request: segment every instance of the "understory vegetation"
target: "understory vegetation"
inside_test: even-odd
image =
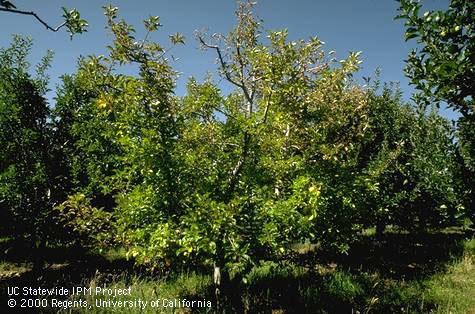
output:
[[[418,91],[411,102],[404,101],[398,87],[373,78],[359,82],[360,53],[354,52],[339,61],[318,37],[291,41],[286,30],[265,31],[250,2],[238,3],[236,27],[227,35],[196,33],[199,46],[217,57],[216,78],[211,75],[202,81],[190,77],[185,95],[175,95],[178,74],[169,62],[170,52],[185,44],[185,38],[179,33],[170,36],[170,44],[154,43],[150,34],[161,31],[159,16],[144,20],[145,38],[137,39],[134,27],[119,17],[118,7],[104,7],[107,27],[113,38],[107,54],[79,57],[76,73],[64,75],[51,105],[47,102],[48,71],[53,55],[48,52],[33,72],[28,61],[33,41],[14,35],[11,46],[0,49],[0,240],[1,251],[0,278],[2,300],[7,298],[6,289],[11,286],[130,287],[133,294],[113,300],[187,299],[211,301],[211,308],[161,308],[163,312],[326,313],[412,312],[469,313],[475,309],[474,171],[474,38],[473,4],[452,0],[449,10],[419,14],[419,2],[401,1],[400,17],[406,20],[406,39],[417,38],[424,49],[411,53],[406,71]],[[438,113],[441,101],[461,114],[460,121],[449,121]],[[73,296],[69,300],[84,300],[93,305],[100,296]],[[156,313],[150,306],[144,310],[121,308],[118,312]],[[112,309],[95,308],[86,310],[104,313]]]
[[[252,313],[348,313],[358,311],[362,313],[471,313],[475,306],[474,290],[475,278],[475,240],[470,239],[474,232],[451,228],[418,236],[392,230],[387,230],[383,236],[376,239],[375,233],[361,235],[359,243],[344,256],[318,254],[306,245],[295,248],[299,254],[296,259],[279,263],[266,261],[259,263],[246,275],[244,281],[231,280],[224,289],[224,298],[221,310],[227,313],[245,312]],[[60,254],[52,248],[41,252],[31,252],[25,255],[17,254],[1,264],[2,289],[15,285],[40,285],[72,287],[77,286],[92,288],[103,286],[120,289],[131,287],[132,296],[120,296],[113,300],[184,300],[215,300],[213,277],[203,269],[186,269],[165,274],[154,273],[136,266],[126,259],[124,250],[114,250],[97,254],[61,249]],[[216,310],[207,308],[190,309],[161,307],[157,309],[149,306],[142,310],[135,307],[116,308],[116,313],[207,313]],[[33,254],[45,255],[49,266],[44,269],[39,279],[32,270],[32,264],[27,263]],[[86,300],[92,305],[97,299],[109,300],[113,298],[91,295],[70,297],[71,300]],[[93,313],[105,313],[108,309],[94,308],[90,309],[77,309],[76,312]],[[9,246],[4,242],[2,248]]]

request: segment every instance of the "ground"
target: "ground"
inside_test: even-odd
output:
[[[379,237],[371,232],[365,233],[347,254],[333,255],[321,252],[313,246],[302,246],[290,260],[281,264],[263,262],[255,267],[243,280],[231,282],[222,292],[220,312],[235,313],[379,313],[475,313],[475,243],[473,230],[451,228],[443,231],[412,234],[391,230]],[[12,246],[11,240],[5,239],[1,242],[0,271],[0,309],[6,309],[7,287],[18,286],[48,287],[61,286],[70,287],[77,286],[94,287],[104,285],[111,288],[131,287],[132,295],[120,297],[116,300],[133,300],[139,298],[143,300],[166,299],[209,300],[213,305],[212,309],[203,308],[192,311],[181,308],[175,311],[161,307],[163,313],[210,312],[217,311],[211,276],[206,273],[188,270],[177,273],[154,273],[135,267],[131,261],[126,261],[123,250],[112,250],[105,253],[93,253],[80,249],[51,248],[35,251]],[[115,312],[134,313],[156,313],[157,309],[147,308],[143,311],[133,308]],[[34,269],[33,264],[36,256],[43,256],[43,269]],[[108,313],[112,311],[95,308],[86,312]],[[91,304],[95,302],[94,297],[88,296],[81,298]]]

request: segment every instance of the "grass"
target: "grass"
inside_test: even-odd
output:
[[[351,272],[339,268],[321,267],[316,273],[307,268],[288,264],[283,266],[267,261],[256,267],[245,277],[246,284],[241,283],[231,287],[231,292],[225,298],[224,311],[231,313],[239,312],[256,313],[372,313],[386,312],[391,313],[475,313],[475,239],[464,241],[464,253],[459,259],[452,261],[445,271],[436,273],[426,278],[410,280],[399,280],[392,278],[386,278],[375,272]],[[120,288],[131,286],[134,293],[130,299],[139,297],[144,300],[163,299],[199,299],[214,300],[211,276],[197,273],[185,273],[159,281],[136,277],[123,277],[114,279],[108,286]],[[149,309],[139,313],[153,313],[157,309]],[[97,278],[91,281],[92,287],[101,280]],[[209,309],[200,309],[195,312],[209,312]],[[162,308],[163,313],[170,313],[169,309]],[[88,297],[89,302],[94,302],[94,298]],[[187,311],[179,308],[178,313]]]
[[[122,289],[131,287],[132,296],[120,296],[114,300],[130,301],[138,299],[150,302],[154,300],[198,300],[212,302],[212,308],[200,307],[191,311],[187,308],[153,307],[148,306],[143,310],[136,308],[116,308],[115,313],[257,313],[462,313],[475,313],[475,239],[467,239],[467,235],[452,230],[444,233],[417,235],[388,233],[378,239],[371,233],[363,235],[361,241],[345,256],[318,256],[318,250],[310,250],[305,257],[314,261],[313,266],[298,260],[282,264],[263,262],[255,267],[240,281],[233,281],[222,290],[220,309],[217,310],[211,275],[193,271],[157,277],[135,268],[121,260],[125,252],[118,250],[104,253],[100,256],[89,256],[87,260],[67,260],[63,265],[54,260],[43,275],[41,286],[68,285],[73,286],[102,287]],[[28,275],[31,264],[17,259],[13,262],[4,261],[0,263],[0,282],[3,286],[14,283],[24,285],[34,278]],[[89,309],[76,309],[73,313],[112,313],[111,308],[93,308]],[[71,296],[71,300],[85,299],[89,304],[95,304],[95,296]],[[8,277],[9,272],[21,273],[20,277]],[[99,297],[105,301],[109,298]]]
[[[127,289],[130,287],[131,294],[115,298],[107,296],[85,295],[87,296],[73,296],[70,300],[85,300],[88,304],[93,305],[89,310],[89,308],[78,310],[79,313],[107,313],[112,312],[112,308],[102,307],[96,307],[96,300],[115,300],[138,302],[139,299],[147,302],[146,306],[141,309],[137,306],[132,308],[128,307],[120,308],[115,308],[114,313],[186,313],[189,311],[185,308],[179,309],[173,309],[168,306],[168,302],[175,299],[180,300],[185,299],[189,301],[196,300],[212,302],[205,299],[208,291],[211,286],[211,278],[197,273],[183,273],[167,279],[153,279],[145,277],[132,275],[124,275],[113,278],[104,277],[100,274],[97,275],[88,282],[84,282],[83,286],[90,288],[94,291],[98,287],[103,287],[104,285],[109,289],[116,290]],[[151,305],[152,301],[156,302],[156,305]]]
[[[445,273],[438,274],[426,281],[426,293],[427,299],[437,304],[436,313],[475,313],[475,239],[465,242],[465,253],[460,259],[452,264]]]
[[[0,278],[1,280],[2,276],[7,277],[18,275],[19,275],[26,272],[31,270],[32,268],[32,264],[30,263],[19,263],[4,261],[0,261]]]

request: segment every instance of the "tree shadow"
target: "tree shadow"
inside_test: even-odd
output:
[[[35,288],[40,287],[44,288],[61,287],[69,289],[76,286],[88,286],[91,279],[100,277],[105,281],[110,280],[125,273],[132,274],[144,273],[144,270],[134,265],[133,261],[127,260],[120,258],[109,259],[99,254],[94,254],[83,248],[77,247],[65,247],[33,249],[20,243],[16,243],[12,241],[0,242],[0,262],[15,265],[28,265],[19,271],[11,271],[0,275],[0,313],[3,309],[10,310],[4,313],[11,312],[11,309],[6,308],[6,300],[9,299],[8,292],[8,287],[31,287]]]
[[[291,265],[300,265],[308,270],[303,272],[295,272],[292,267],[275,268],[248,285],[237,284],[229,289],[227,308],[234,312],[263,313],[359,313],[399,312],[426,313],[436,309],[437,305],[423,300],[423,280],[438,272],[442,272],[455,260],[461,257],[464,252],[463,241],[474,237],[473,231],[462,231],[457,229],[452,231],[412,234],[400,232],[388,232],[380,236],[361,236],[346,254],[334,254],[317,250],[292,257]]]
[[[423,279],[436,273],[445,270],[449,262],[462,256],[464,249],[463,240],[473,237],[473,231],[466,231],[456,230],[451,232],[449,231],[429,232],[416,234],[391,232],[387,232],[380,236],[361,236],[360,240],[353,245],[347,255],[318,256],[317,260],[333,261],[342,268],[354,273],[365,272],[378,273],[381,277],[398,280],[408,280]]]

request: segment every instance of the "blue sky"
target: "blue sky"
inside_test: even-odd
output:
[[[172,53],[179,60],[171,61],[175,69],[182,73],[177,88],[177,94],[184,94],[184,84],[189,76],[193,75],[199,79],[203,78],[207,71],[216,69],[213,53],[200,50],[193,34],[195,30],[206,28],[212,33],[227,33],[234,24],[235,0],[176,0],[172,1],[158,0],[77,1],[67,0],[30,1],[24,0],[12,0],[19,9],[32,10],[54,26],[61,22],[61,7],[77,8],[90,25],[88,33],[77,36],[71,41],[65,31],[57,33],[46,31],[42,25],[30,17],[0,12],[0,46],[7,46],[13,34],[30,35],[34,40],[32,63],[37,62],[48,48],[55,51],[55,57],[50,72],[52,89],[60,82],[59,78],[62,74],[75,72],[77,58],[81,55],[105,54],[110,38],[105,29],[105,21],[102,6],[110,3],[120,8],[120,15],[137,28],[139,38],[143,32],[141,21],[151,15],[159,15],[164,26],[152,38],[161,43],[168,43],[168,35],[177,32],[183,33],[187,39],[186,45],[175,48]],[[307,38],[316,35],[326,43],[325,50],[335,50],[339,59],[343,58],[351,51],[362,51],[363,67],[358,76],[371,76],[378,67],[381,69],[381,80],[387,82],[399,82],[405,99],[409,99],[413,91],[403,73],[404,60],[410,50],[416,46],[414,42],[405,43],[403,36],[404,32],[403,20],[392,20],[397,14],[398,3],[393,0],[259,0],[256,9],[257,14],[264,20],[264,28],[271,30],[287,28],[291,39]],[[448,0],[424,0],[425,9],[445,9],[448,5]],[[453,118],[454,114],[444,110],[443,115]]]

